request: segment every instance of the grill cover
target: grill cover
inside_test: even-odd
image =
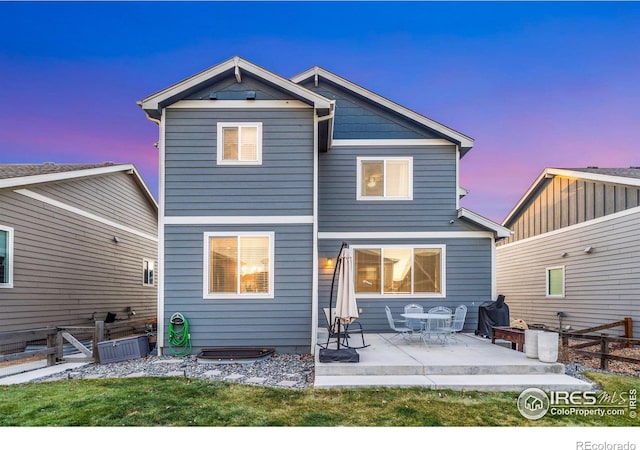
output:
[[[492,338],[492,326],[510,326],[509,306],[504,302],[505,296],[503,295],[499,295],[496,301],[488,301],[484,302],[479,306],[478,321],[478,328],[474,334],[482,336],[489,338]]]

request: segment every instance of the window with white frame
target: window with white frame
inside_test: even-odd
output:
[[[241,123],[226,123],[218,122],[217,127],[217,163],[223,165],[258,165],[262,164],[262,123],[255,123],[251,122]]]
[[[274,232],[219,233],[212,232],[205,234],[204,294],[204,298],[273,298],[273,290]]]
[[[410,157],[385,157],[381,158],[369,157],[358,157],[357,162],[357,200],[411,200],[413,197],[413,159]]]
[[[418,246],[353,246],[354,252],[354,275],[356,296],[363,297],[395,295],[426,297],[444,297],[446,284],[445,263],[445,245],[420,245]]]
[[[13,234],[14,230],[10,227],[0,225],[0,288],[9,288],[13,287]]]
[[[565,297],[565,266],[558,266],[556,267],[550,267],[546,269],[546,297]]]
[[[155,265],[155,261],[148,259],[143,259],[143,286],[154,286]]]

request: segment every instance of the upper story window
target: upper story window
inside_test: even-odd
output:
[[[9,288],[13,287],[13,266],[12,268],[13,260],[13,228],[0,225],[0,288]]]
[[[254,233],[250,232],[239,233],[211,232],[205,233],[204,298],[273,298],[273,290],[274,232],[269,232]]]
[[[148,259],[143,259],[143,286],[154,286],[154,271],[155,261]]]
[[[546,297],[559,297],[564,298],[565,294],[565,266],[559,266],[557,267],[551,267],[546,269]]]
[[[382,158],[366,157],[357,158],[357,200],[412,200],[413,196],[413,159],[410,157],[386,157]]]
[[[363,297],[371,297],[393,295],[428,297],[445,297],[445,246],[441,245],[393,246],[354,246],[354,274],[356,295]]]
[[[223,165],[262,165],[262,123],[226,123],[218,122],[217,127],[217,163]]]

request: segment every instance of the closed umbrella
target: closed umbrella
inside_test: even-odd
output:
[[[359,317],[357,304],[355,294],[355,287],[353,277],[353,251],[348,247],[343,247],[338,259],[338,277],[336,303],[336,317],[342,325],[349,325]],[[341,325],[339,329],[345,329]]]

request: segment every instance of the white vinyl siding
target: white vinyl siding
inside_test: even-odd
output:
[[[357,200],[412,200],[413,196],[413,158],[409,157],[384,157],[380,158],[372,157],[359,157],[357,160]]]
[[[546,297],[559,297],[564,298],[565,294],[565,266],[559,266],[557,267],[550,267],[546,269]]]
[[[255,233],[251,232],[236,233],[216,232],[204,233],[204,271],[203,278],[204,290],[203,294],[204,298],[216,299],[223,298],[273,298],[273,288],[274,272],[273,268],[274,254],[274,232]]]
[[[0,225],[0,288],[13,288],[13,228]]]
[[[262,123],[255,122],[239,123],[230,123],[218,122],[217,127],[217,163],[221,165],[262,165]]]
[[[410,296],[419,297],[445,297],[446,275],[445,270],[446,264],[445,245],[386,245],[384,246],[353,246],[354,252],[354,275],[356,295],[360,297]]]

